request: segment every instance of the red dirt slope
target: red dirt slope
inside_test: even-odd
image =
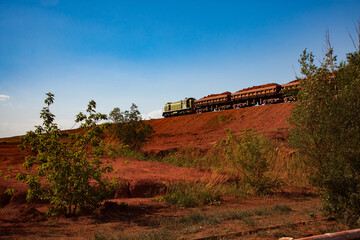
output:
[[[195,146],[204,149],[209,149],[214,142],[224,139],[226,128],[233,130],[235,134],[239,134],[244,129],[256,129],[258,133],[274,139],[287,139],[289,132],[289,125],[287,121],[294,103],[282,103],[272,105],[258,106],[247,108],[222,111],[167,118],[163,119],[154,119],[149,121],[155,131],[152,138],[145,147],[145,151],[152,152],[164,151],[185,146]]]
[[[272,105],[262,106],[241,109],[190,115],[163,119],[156,119],[148,121],[153,127],[155,131],[152,138],[145,147],[145,151],[152,152],[157,152],[189,146],[198,147],[202,149],[208,149],[217,141],[224,139],[226,128],[232,129],[235,134],[240,134],[243,129],[256,129],[259,133],[274,139],[286,139],[288,135],[288,128],[287,119],[294,104],[292,102]],[[191,176],[195,178],[200,178],[205,175],[196,169],[185,169],[162,163],[148,162],[131,159],[118,158],[115,163],[112,164],[118,172],[117,176],[125,180],[129,178],[128,185],[132,197],[138,195],[142,188],[145,188],[154,183],[161,185],[167,182],[175,181],[181,179],[185,176]],[[4,140],[0,143],[0,170],[6,172],[10,166],[14,167],[13,176],[18,170],[19,166],[23,163],[26,153],[20,152],[18,146],[18,138],[8,142]],[[13,187],[19,190],[25,191],[26,185],[12,179],[7,181],[2,178],[0,180],[0,195],[9,187]],[[4,204],[0,196],[0,206],[6,205],[9,199],[4,199]],[[123,195],[120,191],[118,194]]]

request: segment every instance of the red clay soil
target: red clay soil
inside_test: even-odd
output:
[[[189,115],[185,116],[148,120],[148,123],[150,123],[155,131],[151,139],[144,148],[145,151],[156,153],[189,146],[204,149],[209,149],[217,141],[224,139],[225,135],[225,129],[232,129],[235,134],[240,134],[243,129],[255,129],[259,133],[274,139],[286,139],[289,133],[287,119],[290,115],[290,111],[293,106],[293,103],[283,103],[279,104],[240,109]],[[156,192],[163,188],[164,184],[182,179],[185,177],[189,180],[202,178],[205,173],[195,169],[186,169],[163,163],[140,161],[136,159],[129,159],[119,158],[112,164],[117,171],[118,169],[117,177],[120,177],[126,184],[127,188],[117,192],[117,197],[142,197],[145,195],[140,191],[150,186],[156,186],[149,192]],[[12,173],[13,177],[18,172],[20,165],[24,162],[25,152],[20,152],[18,146],[19,144],[18,139],[6,140],[0,141],[0,170],[6,174],[7,170],[10,166],[15,169]],[[0,205],[4,206],[9,203],[10,199],[3,194],[4,190],[9,187],[14,187],[21,196],[15,198],[17,202],[25,201],[24,196],[19,193],[26,191],[26,185],[14,180],[5,180],[2,176],[0,179]]]
[[[224,139],[225,135],[225,129],[230,129],[234,131],[234,134],[239,134],[245,129],[254,129],[260,134],[275,140],[278,139],[283,140],[287,138],[289,134],[289,125],[287,121],[294,103],[281,103],[272,105],[258,106],[247,108],[213,112],[166,118],[149,120],[149,122],[155,131],[151,140],[146,145],[144,150],[150,152],[157,152],[189,146],[198,147],[202,149],[208,149],[216,142]],[[220,115],[223,115],[229,121],[221,122]]]

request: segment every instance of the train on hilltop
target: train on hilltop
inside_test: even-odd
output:
[[[243,108],[258,105],[264,105],[296,101],[296,93],[298,92],[300,85],[300,80],[295,80],[286,84],[280,85],[276,83],[272,83],[243,89],[234,93],[228,92],[217,94],[212,94],[197,100],[194,98],[186,98],[183,100],[176,102],[169,102],[165,104],[163,112],[163,117],[168,117],[215,111]]]

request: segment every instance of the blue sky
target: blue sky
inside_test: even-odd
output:
[[[160,117],[163,106],[167,101],[177,101],[187,97],[200,98],[208,94],[226,91],[234,92],[243,88],[273,82],[281,84],[294,80],[299,71],[298,58],[306,47],[320,58],[323,54],[325,30],[329,30],[332,44],[340,60],[345,58],[345,53],[355,50],[347,32],[354,32],[354,23],[360,16],[360,1],[351,0],[297,1],[229,1],[172,0],[162,1],[111,0],[105,1],[82,0],[0,0],[0,138],[23,134],[41,122],[39,116],[47,92],[55,93],[55,102],[51,109],[56,116],[56,121],[63,130],[73,126],[76,113],[84,110],[91,99],[96,100],[98,111],[108,114],[115,106],[125,111],[134,102],[145,117]]]

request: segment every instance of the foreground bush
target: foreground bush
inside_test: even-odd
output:
[[[223,161],[225,161],[227,165],[231,167],[233,172],[243,179],[245,183],[249,184],[257,195],[267,194],[281,187],[281,181],[271,174],[269,166],[273,156],[275,148],[269,140],[263,137],[255,135],[255,131],[244,130],[240,136],[234,135],[231,130],[227,130],[228,133],[226,139],[215,146],[218,151],[224,153],[224,157]]]
[[[111,182],[108,178],[103,178],[103,173],[108,173],[112,171],[112,166],[103,164],[101,158],[105,152],[105,147],[101,139],[105,125],[95,125],[98,121],[106,119],[106,115],[95,112],[96,104],[94,101],[90,101],[87,110],[88,115],[81,113],[77,115],[76,122],[83,122],[81,125],[84,131],[77,134],[69,134],[60,131],[54,121],[55,115],[50,112],[50,106],[54,100],[54,94],[48,93],[45,102],[47,106],[43,108],[40,115],[43,120],[43,126],[36,126],[36,131],[29,131],[21,140],[23,150],[27,149],[32,153],[25,158],[25,171],[18,174],[16,178],[28,185],[27,201],[35,198],[50,201],[50,207],[48,213],[59,213],[69,216],[81,211],[94,209],[100,205],[102,201],[109,197],[118,185],[116,181]]]
[[[329,44],[329,50],[320,66],[314,65],[314,56],[305,50],[300,61],[305,78],[302,82],[297,102],[291,116],[292,129],[290,140],[294,148],[298,150],[312,170],[311,182],[321,190],[323,206],[326,213],[351,226],[360,226],[360,150],[359,146],[360,138],[360,61],[359,52],[349,53],[346,61],[337,65],[336,60],[332,53],[332,49]]]

